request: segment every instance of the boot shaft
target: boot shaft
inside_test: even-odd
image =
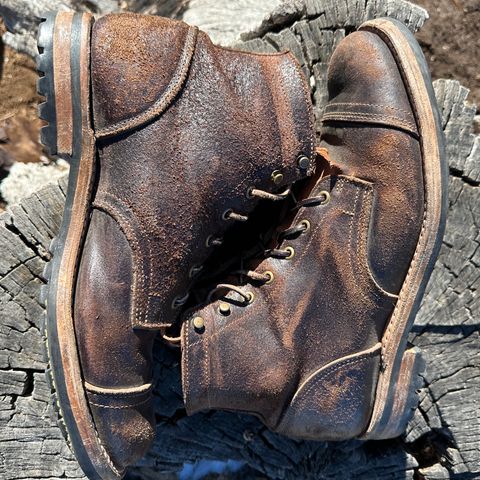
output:
[[[132,322],[135,327],[159,328],[171,322],[187,297],[191,282],[212,250],[210,239],[219,239],[236,220],[244,220],[257,203],[248,193],[253,188],[275,192],[312,171],[313,163],[298,165],[298,158],[312,159],[314,136],[312,109],[307,86],[298,64],[291,54],[260,55],[215,47],[204,33],[181,22],[154,17],[126,14],[105,16],[94,24],[92,36],[92,70],[94,127],[98,143],[98,184],[93,205],[108,213],[121,225],[132,247],[134,270],[131,308]]]

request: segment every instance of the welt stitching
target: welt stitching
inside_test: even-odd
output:
[[[141,254],[143,250],[137,237],[134,229],[129,225],[128,220],[120,210],[109,201],[109,197],[118,202],[129,211],[131,209],[119,198],[111,193],[106,193],[103,200],[98,198],[93,202],[93,206],[102,210],[114,219],[127,237],[127,241],[131,241],[135,248],[132,249],[133,259],[134,280],[132,291],[132,305],[134,308],[134,318],[137,323],[142,323],[142,315],[138,301],[137,280],[140,277],[141,285],[141,291],[145,293],[145,287],[146,277],[143,262],[139,261],[139,253]],[[148,319],[149,307],[149,302],[147,297],[147,305],[145,315]],[[139,268],[142,270],[139,275]]]
[[[178,93],[182,87],[186,79],[189,67],[191,63],[195,49],[198,30],[196,27],[190,27],[187,33],[185,41],[185,47],[182,52],[179,64],[165,91],[153,105],[143,112],[131,118],[123,120],[107,127],[97,130],[96,137],[100,138],[108,135],[121,133],[121,132],[141,125],[154,116],[159,115],[169,104]]]

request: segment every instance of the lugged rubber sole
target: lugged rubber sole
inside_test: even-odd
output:
[[[49,123],[41,129],[41,141],[51,154],[58,154],[70,162],[69,180],[62,224],[58,236],[53,240],[50,248],[53,259],[45,266],[44,277],[48,283],[41,289],[40,300],[46,307],[43,329],[46,347],[47,379],[59,418],[59,426],[86,476],[91,480],[117,480],[124,475],[113,463],[98,436],[85,394],[73,325],[72,310],[74,286],[79,253],[89,212],[89,204],[95,164],[95,144],[90,115],[90,36],[93,19],[92,15],[85,13],[60,12],[46,14],[39,28],[37,68],[41,77],[38,81],[38,92],[45,97],[45,102],[39,106],[39,117]]]
[[[423,223],[415,253],[400,292],[397,303],[382,338],[382,366],[377,385],[374,407],[370,423],[363,437],[365,439],[380,439],[395,438],[403,433],[417,403],[416,389],[421,387],[424,364],[418,349],[405,350],[409,332],[412,326],[428,281],[439,253],[445,228],[448,199],[447,195],[448,169],[445,153],[443,133],[439,114],[427,64],[422,52],[415,38],[405,25],[393,19],[383,18],[366,22],[359,28],[378,35],[390,49],[400,70],[415,116],[419,133],[423,164],[425,202]]]

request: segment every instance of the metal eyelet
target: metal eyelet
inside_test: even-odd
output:
[[[176,310],[177,309],[184,305],[188,299],[189,295],[189,293],[188,293],[183,296],[178,296],[174,298],[171,305],[172,309]]]
[[[269,271],[264,271],[266,272],[262,273],[270,278],[266,281],[265,280],[265,284],[271,284],[274,280],[274,276],[273,272]]]
[[[230,315],[231,312],[231,308],[229,304],[225,302],[221,302],[219,305],[218,310],[221,315],[226,316]]]
[[[254,294],[251,292],[246,292],[246,297],[248,298],[247,301],[248,304],[252,304],[254,302],[255,298]]]
[[[191,267],[189,271],[189,278],[193,278],[199,273],[202,271],[203,267],[202,265],[197,265],[192,267]]]
[[[276,170],[272,172],[271,177],[272,182],[277,185],[279,184],[283,181],[284,177],[280,170]]]
[[[209,248],[214,247],[215,245],[214,241],[221,242],[221,240],[220,238],[213,235],[209,235],[206,240],[205,243],[206,247]]]
[[[286,259],[284,260],[289,260],[293,258],[295,254],[295,251],[293,247],[289,246],[288,246],[283,250],[290,252],[288,256],[284,257]]]
[[[305,233],[310,230],[311,226],[310,221],[305,219],[301,221],[300,220],[299,225],[303,225],[305,227],[303,233]]]
[[[306,156],[302,154],[298,157],[297,162],[297,164],[299,168],[303,170],[307,170],[310,166],[311,163],[309,158]]]
[[[224,211],[222,215],[222,219],[225,221],[228,221],[230,218],[231,213],[233,212],[232,209],[228,209]]]
[[[249,199],[255,198],[254,197],[252,194],[253,189],[254,191],[254,187],[250,187],[247,189],[246,196]]]
[[[192,322],[194,328],[197,333],[203,333],[203,332],[205,329],[205,323],[203,318],[199,316],[198,316],[194,318]]]
[[[321,202],[321,205],[327,205],[330,201],[331,197],[329,192],[327,191],[322,191],[318,194],[321,195],[322,195],[326,198]]]

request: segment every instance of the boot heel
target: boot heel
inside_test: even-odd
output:
[[[40,76],[37,82],[37,92],[45,98],[45,102],[40,104],[38,108],[39,117],[47,123],[40,131],[40,141],[51,155],[59,155],[69,160],[74,154],[77,132],[82,130],[78,120],[79,110],[83,105],[78,101],[80,77],[82,70],[82,58],[81,52],[87,49],[85,43],[88,39],[86,24],[90,25],[93,17],[89,14],[76,14],[72,12],[45,13],[40,25],[37,43],[38,50],[37,65],[37,70]]]
[[[419,348],[415,347],[405,351],[402,359],[396,384],[390,396],[383,409],[383,414],[378,417],[378,421],[371,423],[368,430],[362,437],[362,439],[375,440],[380,440],[398,437],[404,433],[418,403],[418,391],[423,385],[423,376],[425,369],[425,362]]]

